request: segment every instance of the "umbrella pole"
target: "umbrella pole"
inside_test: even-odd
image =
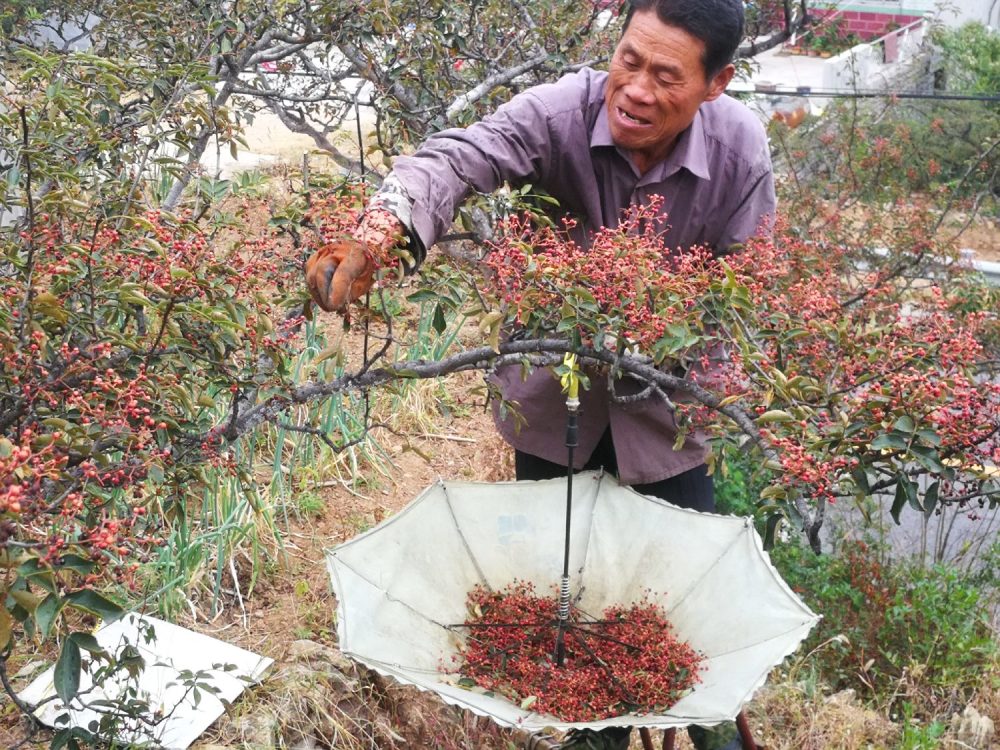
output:
[[[556,666],[563,666],[565,655],[565,636],[569,621],[570,596],[569,579],[570,538],[571,528],[573,476],[574,470],[574,450],[578,443],[578,417],[580,403],[578,397],[578,380],[575,374],[575,359],[570,361],[567,354],[567,364],[571,367],[567,387],[568,395],[566,403],[567,411],[566,443],[567,451],[567,485],[565,523],[563,569],[561,577],[555,652]]]

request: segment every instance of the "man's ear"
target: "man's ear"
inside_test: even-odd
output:
[[[708,93],[704,101],[713,101],[723,94],[735,74],[735,66],[731,63],[727,65],[714,76],[709,83]]]

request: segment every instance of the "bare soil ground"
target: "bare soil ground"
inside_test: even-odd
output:
[[[997,222],[982,219],[972,225],[961,233],[958,240],[960,248],[967,248],[974,251],[976,260],[1000,262],[1000,226]]]

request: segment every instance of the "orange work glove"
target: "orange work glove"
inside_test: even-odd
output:
[[[363,296],[373,285],[375,266],[371,252],[366,245],[354,240],[347,239],[329,243],[318,250],[307,260],[305,268],[306,283],[312,299],[325,311],[343,313],[349,303]]]

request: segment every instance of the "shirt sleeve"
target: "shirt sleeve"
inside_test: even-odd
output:
[[[427,251],[450,227],[462,202],[473,192],[490,193],[507,182],[520,183],[535,181],[547,170],[553,149],[548,112],[544,102],[530,91],[515,97],[479,122],[463,129],[449,129],[431,136],[414,154],[396,158],[386,186],[372,199],[390,209],[408,229],[418,244],[416,258],[419,262]],[[405,194],[408,205],[399,206],[399,193]],[[393,192],[392,196],[382,196],[382,191]]]

